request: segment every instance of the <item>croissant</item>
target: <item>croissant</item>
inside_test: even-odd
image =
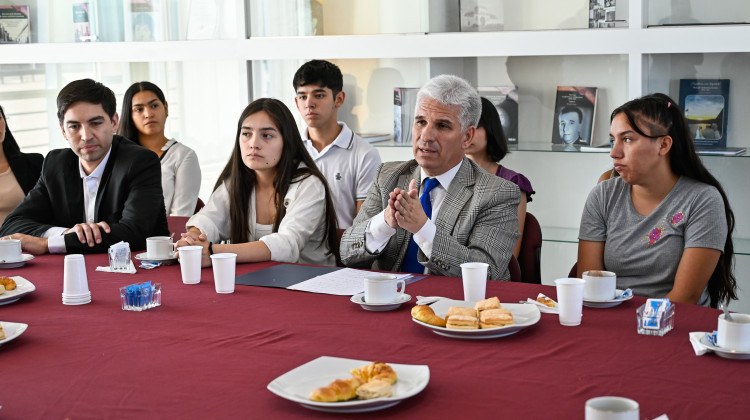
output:
[[[309,398],[314,401],[325,402],[333,402],[350,400],[356,397],[356,390],[363,383],[359,378],[355,377],[350,379],[339,379],[335,380],[327,386],[317,388],[310,393]]]
[[[428,306],[424,305],[417,305],[412,308],[411,313],[412,317],[420,321],[428,324],[442,327],[446,327],[446,323],[445,319],[441,318],[434,313],[433,309]]]
[[[385,363],[377,361],[357,369],[350,370],[350,372],[354,377],[359,379],[364,383],[366,383],[378,380],[383,380],[393,384],[397,381],[397,375],[393,368]]]

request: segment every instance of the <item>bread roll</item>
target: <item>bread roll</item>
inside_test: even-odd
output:
[[[362,400],[389,397],[393,396],[393,392],[392,385],[386,380],[376,380],[362,385],[357,389],[356,393],[359,399],[364,399]]]
[[[442,327],[446,327],[446,321],[435,314],[432,308],[428,306],[424,305],[417,305],[412,308],[411,313],[412,317],[420,321],[428,324]]]
[[[397,381],[397,375],[392,367],[383,362],[376,361],[357,369],[352,369],[350,372],[354,377],[360,379],[362,383],[366,383],[378,380],[384,380],[392,384]]]
[[[327,386],[318,388],[314,390],[310,393],[309,398],[314,401],[325,402],[333,402],[350,400],[356,397],[356,389],[364,383],[358,378],[355,377],[350,379],[337,379]]]
[[[5,276],[1,276],[3,277],[0,277],[0,285],[4,286],[5,291],[6,290],[14,290],[16,287],[16,282],[11,278]]]
[[[493,297],[484,300],[478,301],[475,305],[475,309],[480,312],[485,310],[502,308],[498,297]]]

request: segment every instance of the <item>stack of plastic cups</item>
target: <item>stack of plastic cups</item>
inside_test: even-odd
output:
[[[80,254],[72,254],[65,256],[64,264],[64,281],[62,297],[62,303],[66,305],[79,305],[86,304],[91,302],[91,294],[88,285],[84,256]]]

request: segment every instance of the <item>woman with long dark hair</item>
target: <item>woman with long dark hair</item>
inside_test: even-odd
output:
[[[482,97],[482,113],[472,143],[465,151],[465,155],[471,159],[488,172],[515,183],[522,192],[518,208],[519,230],[521,235],[515,245],[513,255],[518,258],[520,251],[526,215],[527,203],[532,201],[532,196],[535,192],[528,178],[521,174],[503,166],[499,163],[508,153],[508,143],[503,129],[498,111],[492,102],[486,98]]]
[[[2,146],[0,150],[0,226],[7,216],[23,199],[36,183],[40,175],[43,161],[43,155],[36,153],[22,153],[9,127],[2,107],[0,105],[0,142]]]
[[[162,186],[167,216],[193,216],[196,207],[201,181],[201,171],[196,153],[189,147],[172,139],[168,139],[165,134],[165,127],[168,114],[168,104],[162,91],[157,85],[147,81],[141,81],[129,86],[124,96],[118,134],[135,142],[157,154],[160,158],[162,177]]]
[[[736,281],[732,270],[733,248],[731,233],[734,227],[734,216],[723,188],[704,166],[697,155],[687,123],[679,106],[667,95],[656,93],[630,101],[614,110],[611,116],[610,138],[614,141],[610,155],[619,176],[600,183],[591,191],[583,212],[579,234],[578,275],[589,270],[605,269],[617,273],[617,288],[631,288],[635,294],[651,297],[667,297],[673,301],[715,306],[721,301],[736,299]]]
[[[221,252],[237,253],[237,262],[277,261],[335,266],[338,260],[338,238],[336,232],[336,217],[327,183],[306,150],[292,115],[286,106],[276,99],[264,98],[253,101],[240,115],[233,153],[205,207],[187,221],[188,231],[177,245],[200,245],[204,247],[203,266],[210,266],[209,254]],[[230,244],[218,244],[228,240]]]

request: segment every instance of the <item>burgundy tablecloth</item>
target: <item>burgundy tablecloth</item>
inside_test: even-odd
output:
[[[38,287],[36,291],[17,302],[0,307],[0,320],[30,324],[25,334],[0,348],[0,418],[314,418],[332,415],[309,410],[270,393],[265,386],[276,377],[321,355],[429,366],[432,377],[425,391],[385,411],[337,417],[370,418],[385,416],[420,418],[583,418],[585,400],[600,395],[621,395],[639,401],[643,420],[667,413],[670,419],[719,418],[747,418],[750,407],[746,394],[750,386],[750,362],[724,359],[712,354],[696,357],[689,342],[688,332],[715,330],[718,310],[677,304],[675,329],[663,338],[636,334],[635,310],[644,300],[639,297],[612,309],[585,309],[580,327],[562,327],[555,315],[543,314],[539,323],[512,336],[489,340],[464,340],[441,337],[411,321],[409,313],[414,301],[392,312],[367,312],[344,297],[239,285],[233,295],[215,294],[211,269],[204,269],[200,285],[182,285],[178,265],[138,271],[135,275],[95,272],[95,266],[106,264],[106,255],[85,256],[93,302],[79,307],[61,305],[63,256],[41,256],[19,269],[3,270],[0,274],[24,276]],[[121,310],[118,290],[120,286],[149,280],[162,282],[163,306],[140,313]],[[463,291],[459,278],[429,277],[406,287],[410,295],[438,295],[460,299]],[[503,302],[516,302],[543,292],[555,298],[553,287],[490,281],[487,296],[498,295]],[[238,274],[269,267],[272,263],[238,265]]]

